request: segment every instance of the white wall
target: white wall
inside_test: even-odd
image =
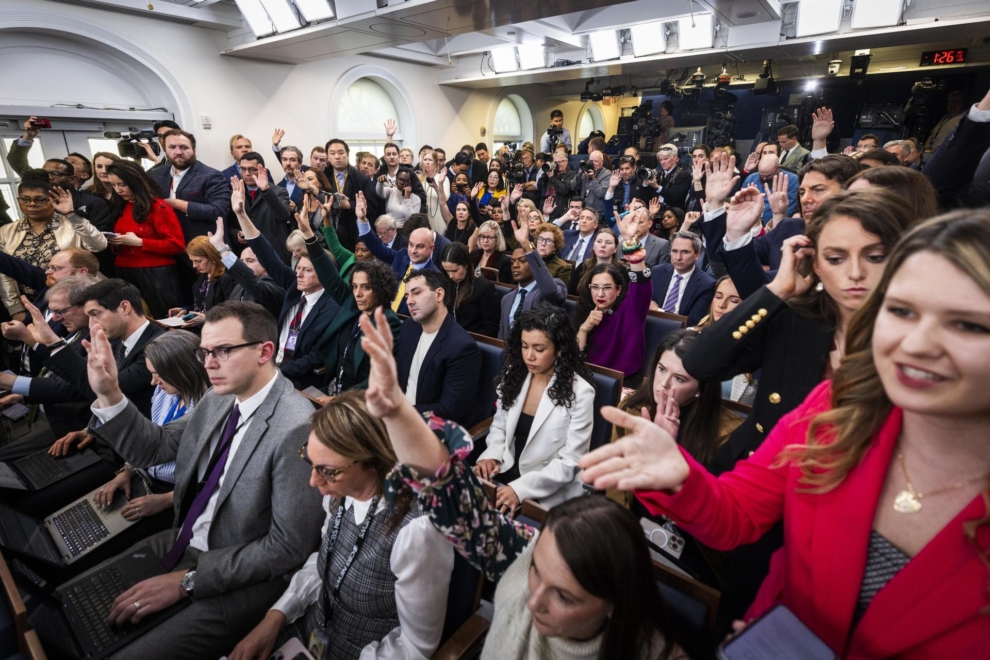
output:
[[[551,109],[559,107],[565,111],[565,125],[574,131],[581,102],[560,103],[546,97],[550,87],[537,85],[507,89],[473,90],[438,85],[441,69],[365,56],[351,56],[295,65],[234,58],[219,54],[225,43],[224,33],[141,17],[39,0],[14,0],[0,5],[0,89],[4,90],[0,113],[5,105],[47,105],[60,102],[144,108],[166,105],[183,127],[197,135],[199,159],[219,169],[229,165],[228,138],[235,133],[247,134],[264,155],[274,127],[286,129],[285,144],[294,144],[307,152],[312,146],[325,143],[335,122],[333,96],[339,80],[356,66],[392,77],[404,90],[415,119],[413,127],[399,126],[414,150],[424,143],[444,147],[450,154],[466,142],[491,141],[494,107],[509,90],[525,98],[533,114],[535,139],[546,130]],[[213,128],[203,130],[200,117],[210,116]],[[38,85],[37,80],[53,81],[52,85]],[[488,132],[483,139],[479,131],[483,126]]]

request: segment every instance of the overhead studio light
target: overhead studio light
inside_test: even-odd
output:
[[[801,0],[798,7],[796,22],[796,36],[801,37],[834,32],[838,30],[841,20],[842,7],[844,0]]]
[[[496,48],[491,50],[491,60],[492,66],[497,73],[501,73],[518,71],[519,67],[516,58],[516,53],[514,47],[509,46],[507,47]]]
[[[591,32],[589,36],[592,48],[593,58],[595,62],[616,59],[621,56],[621,47],[617,30],[605,30],[603,31]]]
[[[635,57],[640,57],[665,52],[666,48],[666,35],[663,21],[656,21],[631,26],[630,30],[632,39],[633,53]]]
[[[261,37],[269,35],[275,32],[275,28],[267,13],[259,0],[235,0],[238,7],[241,13],[247,21],[252,31],[256,37]]]
[[[854,7],[850,26],[855,29],[873,28],[891,26],[896,26],[900,21],[903,9],[904,0],[857,0]]]
[[[334,18],[335,14],[333,9],[327,0],[294,0],[295,4],[301,12],[307,22],[312,22]]]
[[[517,47],[520,69],[527,70],[542,68],[546,67],[546,50],[541,44],[525,44]]]
[[[295,13],[286,0],[261,0],[262,4],[274,23],[276,28],[279,33],[287,32],[302,27]]]
[[[692,17],[678,19],[678,45],[680,50],[692,50],[712,47],[714,42],[714,16],[710,14],[696,14]]]

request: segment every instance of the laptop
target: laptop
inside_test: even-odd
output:
[[[124,519],[120,512],[127,501],[122,492],[118,491],[109,509],[103,510],[95,504],[94,499],[97,489],[52,514],[40,522],[36,519],[16,510],[0,506],[0,546],[58,567],[69,566],[87,555],[136,522]],[[131,493],[133,498],[147,495],[143,480],[134,478]]]
[[[29,456],[9,462],[0,462],[0,488],[30,491],[39,490],[89,466],[100,462],[100,456],[87,448],[80,452],[64,457],[53,457],[44,450]]]
[[[63,612],[86,660],[99,660],[113,653],[190,604],[190,599],[182,599],[170,607],[148,616],[135,626],[118,628],[107,625],[106,620],[114,600],[122,593],[143,580],[166,573],[159,560],[148,546],[143,546],[128,554],[120,557],[97,571],[85,574],[66,583],[55,590],[55,596],[62,604]]]

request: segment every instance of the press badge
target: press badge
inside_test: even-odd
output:
[[[295,351],[296,347],[297,340],[299,333],[298,331],[289,331],[284,349],[286,351]]]
[[[323,652],[328,643],[328,638],[325,632],[321,630],[314,630],[311,634],[309,640],[308,649],[311,655],[315,658],[323,658]]]

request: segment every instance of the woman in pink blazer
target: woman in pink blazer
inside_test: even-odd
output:
[[[601,488],[631,489],[654,514],[666,514],[707,546],[727,550],[756,540],[777,521],[783,520],[785,543],[772,560],[770,572],[746,617],[750,620],[782,602],[840,656],[848,658],[985,658],[990,645],[990,338],[990,210],[943,215],[912,228],[893,249],[881,281],[849,325],[845,358],[832,379],[816,388],[801,406],[781,419],[759,450],[718,479],[709,474],[654,423],[605,408],[604,417],[633,433],[582,458],[583,478]],[[783,269],[802,254],[785,253]]]

